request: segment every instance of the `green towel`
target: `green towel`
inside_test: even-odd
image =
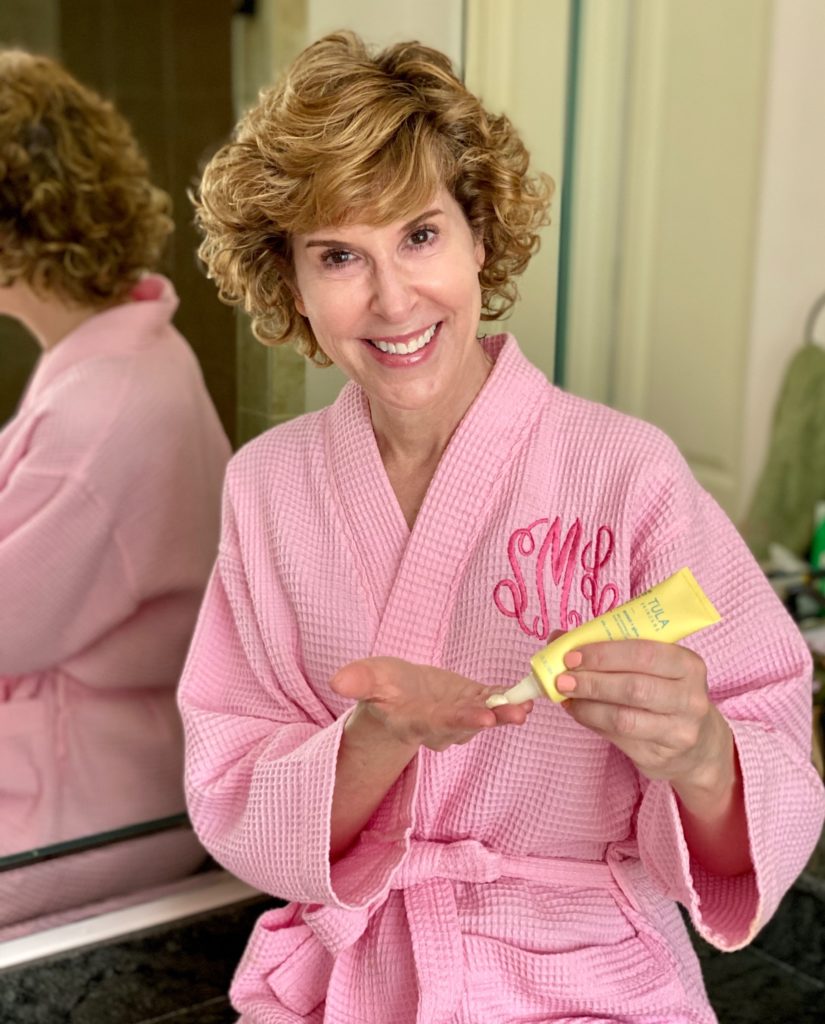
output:
[[[807,558],[812,538],[815,502],[825,499],[825,349],[815,344],[807,344],[798,351],[789,364],[775,411],[768,454],[750,509],[740,530],[757,559],[765,560],[769,543],[778,542],[800,557]]]

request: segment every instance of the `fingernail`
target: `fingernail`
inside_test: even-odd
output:
[[[566,653],[563,660],[566,667],[571,669],[575,669],[581,665],[583,658],[581,651],[573,651]]]
[[[563,693],[571,693],[576,689],[577,683],[574,677],[570,675],[564,674],[557,677],[556,682],[556,688]]]

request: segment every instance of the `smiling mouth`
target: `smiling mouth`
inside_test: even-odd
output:
[[[438,323],[432,325],[417,335],[412,337],[407,342],[392,342],[381,339],[368,339],[370,343],[384,353],[405,355],[412,354],[426,347],[431,341],[438,327]]]

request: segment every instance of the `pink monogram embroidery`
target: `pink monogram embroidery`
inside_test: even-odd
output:
[[[589,602],[594,618],[604,614],[616,606],[619,598],[618,587],[613,583],[608,583],[599,590],[599,576],[601,570],[611,558],[614,546],[613,530],[606,526],[600,526],[597,531],[595,541],[589,541],[582,552],[581,563],[585,571],[580,586],[582,594]],[[593,555],[592,562],[588,561],[592,549]]]
[[[506,549],[513,577],[499,580],[493,591],[493,600],[498,610],[507,617],[516,619],[521,630],[527,635],[542,640],[548,639],[551,627],[546,590],[548,555],[550,560],[549,575],[559,594],[558,619],[560,628],[566,630],[581,624],[581,614],[569,608],[570,594],[579,557],[583,528],[578,517],[564,535],[561,520],[558,516],[550,523],[549,517],[538,519],[525,528],[516,529],[510,538]],[[581,594],[586,598],[595,617],[612,609],[619,601],[618,587],[613,582],[601,583],[602,571],[610,560],[614,549],[614,532],[607,526],[600,526],[594,539],[587,542],[581,552],[581,566],[584,570],[580,585]],[[532,577],[538,608],[531,598],[526,579],[529,561],[535,555]]]

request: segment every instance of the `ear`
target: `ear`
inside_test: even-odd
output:
[[[297,287],[296,283],[287,277],[287,284],[294,300],[296,308],[301,316],[307,317],[306,307],[304,303],[300,292]]]
[[[486,259],[486,253],[483,239],[480,234],[475,240],[474,249],[474,256],[479,272],[483,269]]]

